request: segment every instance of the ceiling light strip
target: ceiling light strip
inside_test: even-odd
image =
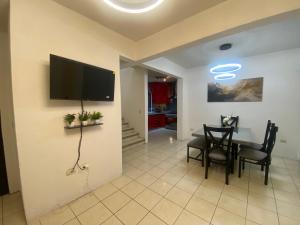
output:
[[[224,74],[219,74],[215,76],[214,77],[215,80],[221,80],[219,81],[233,79],[236,77],[236,74],[228,73],[222,73]]]
[[[140,13],[144,13],[152,10],[161,4],[164,0],[159,0],[153,1],[153,4],[146,6],[142,8],[131,8],[122,6],[117,4],[116,1],[110,0],[103,0],[106,4],[117,10],[127,13],[137,14]]]
[[[233,64],[226,64],[218,65],[210,69],[210,71],[212,74],[229,73],[237,71],[241,69],[242,68],[241,64],[235,64],[231,63]]]

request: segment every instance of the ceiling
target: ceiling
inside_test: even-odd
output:
[[[296,48],[300,48],[300,15],[290,18],[253,28],[242,32],[216,39],[211,41],[200,43],[192,47],[172,52],[164,57],[185,68],[215,64],[226,63],[231,62],[243,57],[247,57]],[[232,43],[233,45],[231,49],[226,51],[220,51],[219,46],[224,43]]]
[[[173,82],[177,81],[176,77],[171,76],[163,74],[164,73],[155,72],[157,71],[148,70],[148,82],[164,82],[164,80],[162,79],[166,78],[166,82]]]
[[[142,39],[160,31],[165,28],[195,14],[205,10],[218,4],[226,0],[166,0],[159,6],[153,10],[146,13],[138,14],[129,14],[118,11],[110,7],[101,0],[53,0],[91,19],[96,21],[105,26],[135,41]],[[134,2],[138,0],[122,0],[129,2]]]
[[[0,0],[0,32],[4,32],[8,30],[8,22],[9,6],[9,0]]]

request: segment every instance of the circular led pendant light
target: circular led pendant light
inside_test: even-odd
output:
[[[210,69],[210,72],[213,74],[227,73],[231,73],[239,70],[242,68],[241,64],[221,64],[223,65],[218,65]]]
[[[164,0],[103,0],[106,4],[117,10],[127,13],[137,14],[140,13],[144,13],[154,9],[155,8],[161,4]]]
[[[215,80],[221,80],[219,81],[233,79],[236,77],[236,74],[228,73],[221,73],[223,74],[219,74],[215,76],[214,77]]]

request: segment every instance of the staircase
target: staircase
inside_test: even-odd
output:
[[[138,145],[144,144],[145,143],[145,139],[140,137],[138,132],[135,131],[134,128],[130,127],[128,122],[126,122],[123,118],[122,121],[122,147],[123,151],[127,150],[134,147]]]

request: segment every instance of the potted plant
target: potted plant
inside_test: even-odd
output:
[[[68,114],[64,116],[64,119],[67,124],[68,127],[74,127],[75,123],[76,122],[74,122],[76,118],[75,115],[76,114]]]
[[[224,126],[229,126],[230,124],[231,118],[232,117],[228,115],[228,116],[225,117],[222,122]]]
[[[93,112],[91,115],[91,120],[92,120],[94,124],[99,124],[100,122],[100,120],[103,116],[101,112]]]
[[[82,112],[84,113],[79,113],[79,116],[78,117],[82,125],[84,126],[88,125],[88,121],[90,117],[90,113],[88,112]]]

